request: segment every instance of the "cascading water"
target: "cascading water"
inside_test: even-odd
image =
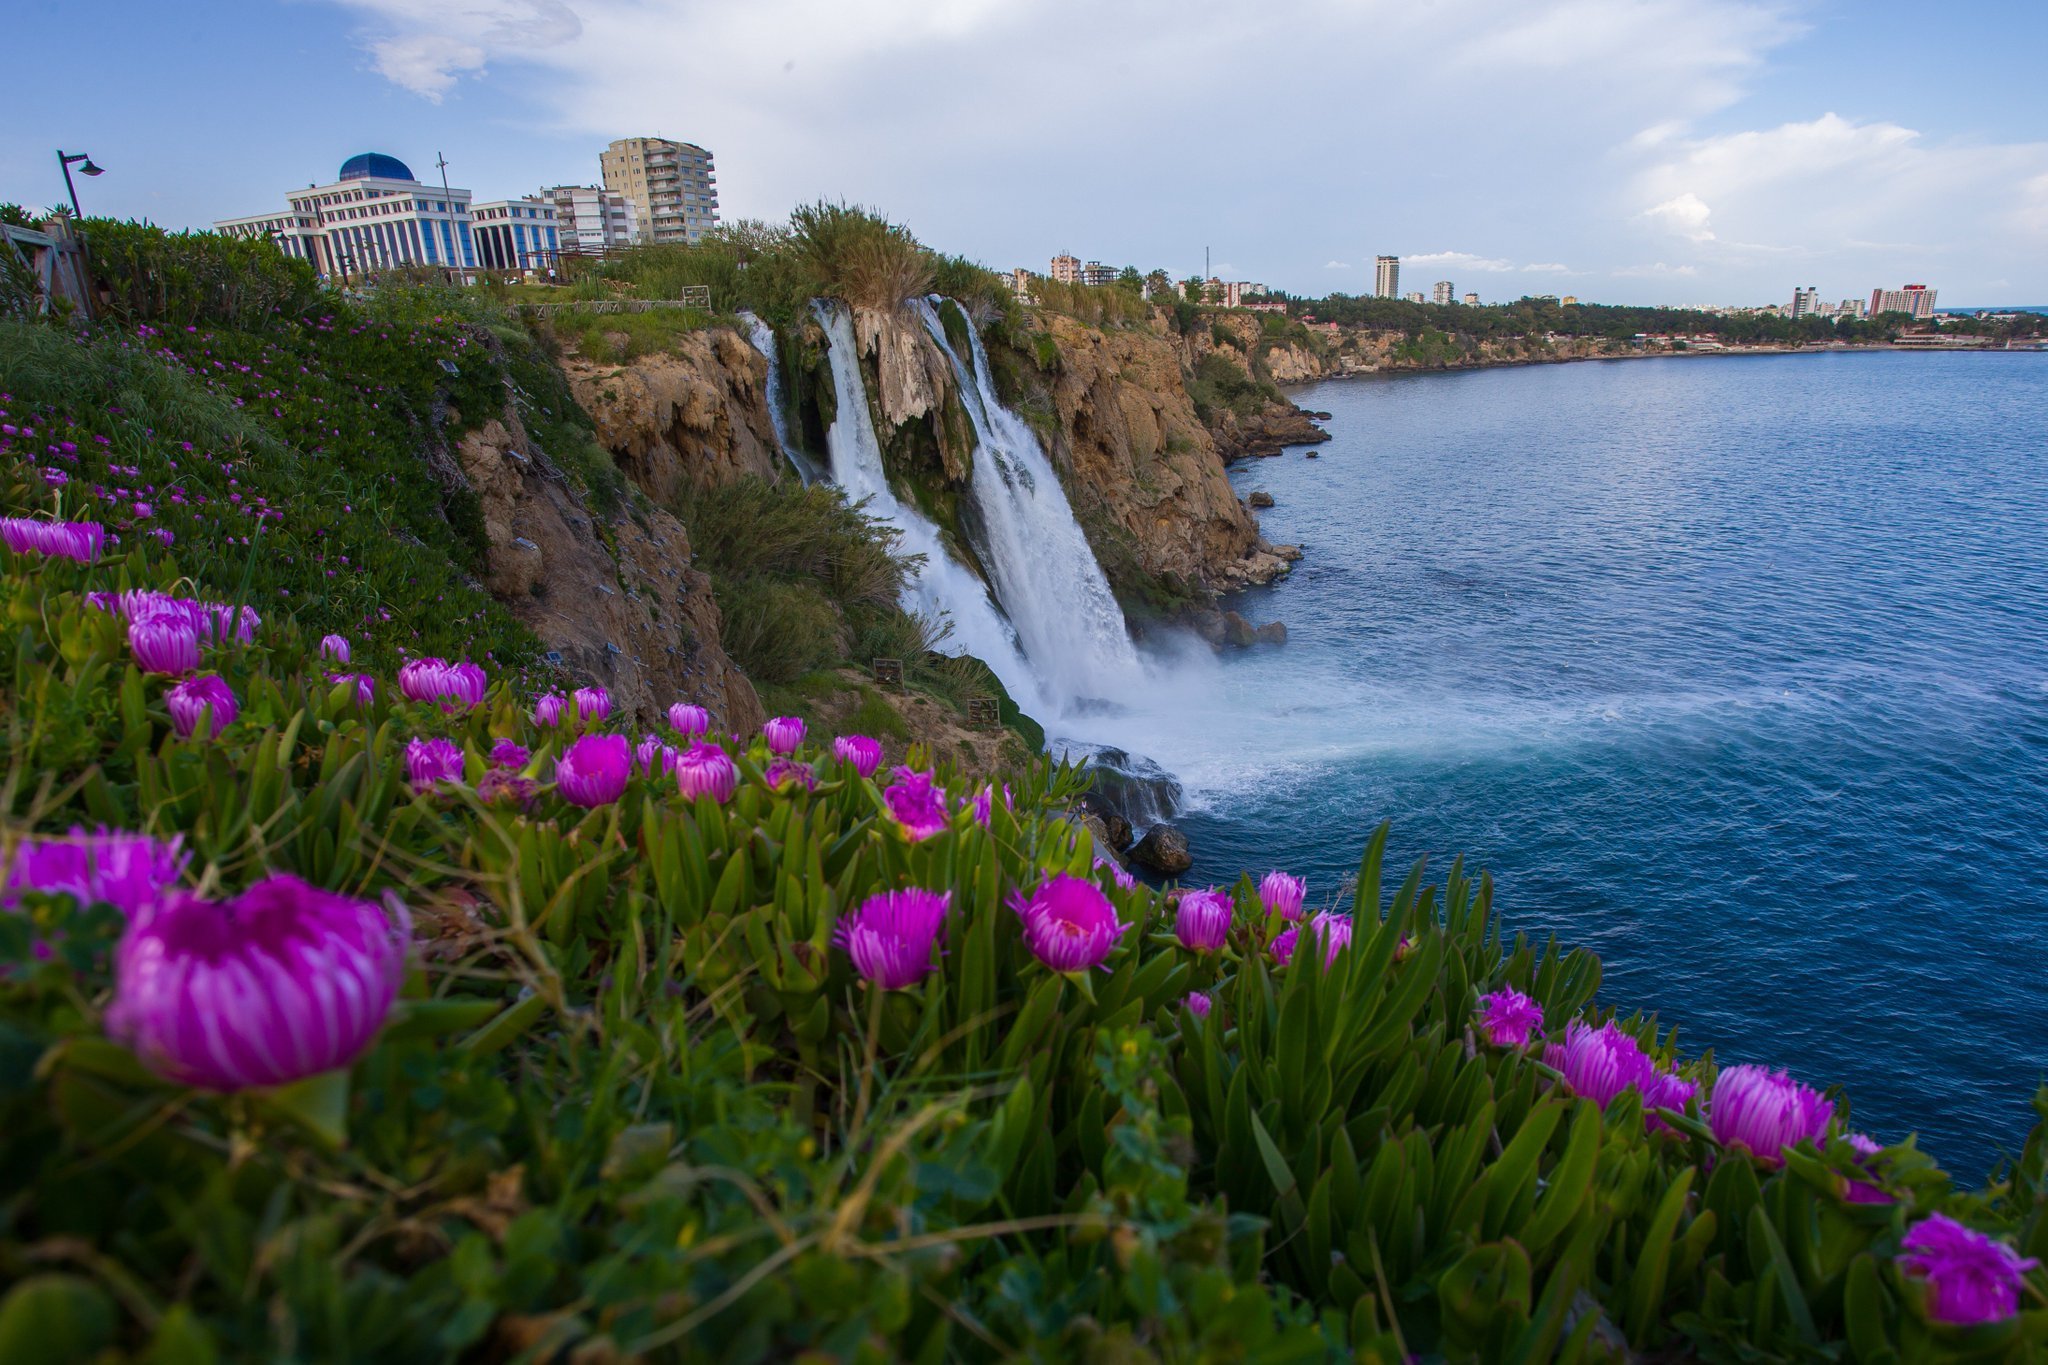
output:
[[[1050,700],[1020,648],[1014,631],[998,610],[983,582],[951,556],[937,527],[922,512],[900,500],[890,486],[870,414],[851,317],[843,306],[823,300],[813,303],[813,311],[824,330],[836,397],[836,414],[827,438],[832,477],[853,503],[865,502],[868,514],[900,531],[902,552],[924,557],[906,586],[906,608],[951,624],[951,643],[982,660],[997,676],[1020,707],[1037,717],[1050,714]]]
[[[773,329],[754,313],[743,310],[739,314],[748,324],[750,341],[767,362],[766,400],[778,446],[806,487],[826,477],[825,472],[792,440],[788,429],[783,382],[779,354]]]
[[[1021,637],[1025,654],[1051,694],[1068,702],[1128,695],[1142,672],[1123,614],[1068,501],[1062,485],[1034,430],[998,399],[981,338],[969,320],[971,368],[951,345],[937,308],[946,301],[934,298],[914,304],[931,336],[950,361],[977,441],[970,486],[982,543],[977,546],[1000,601]]]

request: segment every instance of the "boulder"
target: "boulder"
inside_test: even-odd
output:
[[[1142,866],[1165,875],[1178,875],[1192,866],[1192,860],[1185,837],[1171,825],[1162,824],[1153,826],[1130,852],[1130,859]]]
[[[1263,644],[1284,644],[1287,639],[1287,629],[1284,623],[1275,621],[1257,627],[1254,631],[1254,641]]]
[[[1134,832],[1128,819],[1113,803],[1097,792],[1092,791],[1083,794],[1078,804],[1082,820],[1095,836],[1098,847],[1119,853],[1129,848],[1133,842]]]
[[[1315,450],[1310,450],[1304,453],[1307,459],[1315,459],[1319,458],[1318,454]]]
[[[1256,640],[1256,633],[1249,621],[1236,611],[1225,611],[1223,618],[1223,639],[1226,644],[1241,648],[1251,645]]]
[[[1261,491],[1251,493],[1248,500],[1249,506],[1255,509],[1272,508],[1275,504],[1275,500],[1269,492]]]

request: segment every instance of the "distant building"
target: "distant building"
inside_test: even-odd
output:
[[[401,160],[379,153],[364,153],[345,161],[335,182],[286,193],[287,211],[216,221],[216,231],[242,237],[270,237],[286,254],[310,261],[321,276],[348,275],[414,265],[472,271],[478,264],[471,235],[470,190],[423,185]]]
[[[599,157],[605,189],[632,202],[644,240],[656,243],[696,243],[719,222],[713,154],[699,146],[656,137],[635,137],[614,140]]]
[[[1014,296],[1020,301],[1028,304],[1033,301],[1032,281],[1036,277],[1025,267],[1016,267],[1010,273],[1009,282]]]
[[[1079,258],[1066,253],[1061,253],[1051,258],[1048,275],[1053,281],[1063,284],[1078,284],[1081,280],[1082,263]]]
[[[1474,307],[1480,306],[1480,296],[1475,292],[1468,292],[1463,295],[1462,301],[1464,305]]]
[[[1089,261],[1081,268],[1081,282],[1087,286],[1104,287],[1114,283],[1119,273],[1117,268],[1104,265],[1096,261]]]
[[[1817,286],[1808,286],[1803,288],[1796,288],[1793,296],[1790,316],[1797,318],[1816,314],[1821,310]]]
[[[542,189],[536,197],[553,205],[561,252],[597,254],[634,244],[639,240],[639,229],[632,202],[621,195],[597,186],[560,185]]]
[[[480,266],[488,269],[550,271],[557,262],[559,251],[555,206],[536,197],[474,204],[471,211],[472,227]]]
[[[1381,255],[1376,258],[1374,292],[1377,297],[1394,298],[1399,297],[1399,257],[1390,255]]]
[[[1919,321],[1933,318],[1937,291],[1920,284],[1909,284],[1898,290],[1888,290],[1881,287],[1873,290],[1868,309],[1869,315],[1874,316],[1887,312],[1905,312]]]
[[[1839,317],[1860,318],[1864,316],[1865,308],[1863,301],[1856,299],[1844,299],[1837,306],[1836,312]]]
[[[1576,306],[1579,301],[1576,296],[1570,295],[1566,295],[1560,300],[1561,306]]]
[[[1422,304],[1426,302],[1426,297],[1421,291],[1412,291],[1405,295],[1406,301],[1416,304]]]
[[[1453,303],[1455,296],[1454,285],[1452,281],[1437,281],[1433,286],[1432,301],[1436,306],[1447,306]]]

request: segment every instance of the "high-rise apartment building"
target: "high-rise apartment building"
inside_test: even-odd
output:
[[[1386,298],[1399,298],[1399,257],[1389,255],[1380,255],[1376,259],[1374,292],[1376,296]]]
[[[1119,272],[1116,267],[1106,266],[1099,262],[1091,261],[1082,266],[1081,280],[1086,286],[1105,287],[1115,283]]]
[[[1474,307],[1480,306],[1480,296],[1475,292],[1468,292],[1463,295],[1462,301],[1464,305]]]
[[[1081,282],[1082,262],[1076,257],[1065,252],[1051,257],[1049,275],[1054,282],[1064,284],[1077,284]]]
[[[1808,286],[1803,288],[1795,287],[1790,316],[1797,318],[1818,313],[1820,309],[1818,287]]]
[[[479,264],[471,234],[471,191],[420,183],[403,161],[381,153],[364,153],[345,161],[334,183],[286,192],[287,211],[216,221],[216,231],[243,237],[269,237],[288,255],[310,261],[320,275],[351,276],[382,269],[421,266],[473,271]]]
[[[554,206],[561,252],[596,254],[633,244],[639,240],[639,229],[633,205],[624,196],[596,186],[561,185],[543,189],[536,197]]]
[[[715,166],[710,152],[699,146],[656,137],[637,137],[614,140],[600,156],[604,188],[634,204],[644,240],[659,243],[695,243],[718,224]]]
[[[1868,311],[1872,317],[1885,312],[1903,312],[1918,320],[1927,320],[1933,317],[1937,292],[1919,284],[1909,284],[1898,290],[1888,290],[1881,287],[1873,290]]]
[[[1420,291],[1411,291],[1404,296],[1406,301],[1415,304],[1423,304],[1426,300],[1426,296]]]
[[[1438,306],[1449,306],[1455,301],[1455,294],[1453,281],[1437,281],[1433,286],[1432,302]]]

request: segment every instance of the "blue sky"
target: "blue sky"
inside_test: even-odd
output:
[[[426,176],[441,151],[453,182],[489,199],[597,176],[596,153],[610,137],[655,132],[701,142],[717,154],[724,216],[778,218],[804,199],[841,197],[881,208],[935,246],[1001,267],[1043,264],[1056,251],[1191,274],[1210,248],[1218,272],[1311,294],[1367,291],[1375,253],[1401,253],[1406,288],[1445,278],[1490,300],[1541,291],[1623,303],[1775,301],[1810,283],[1832,300],[1910,281],[1938,286],[1943,305],[2048,302],[2048,130],[2040,116],[2048,4],[1785,0],[891,0],[247,0],[234,4],[137,5],[131,0],[13,0],[9,35],[17,51],[55,53],[84,42],[83,60],[10,63],[11,117],[0,130],[0,197],[42,206],[63,197],[53,149],[88,150],[109,173],[80,185],[87,209],[187,226],[281,206],[284,189],[327,178],[355,151],[386,150]]]

